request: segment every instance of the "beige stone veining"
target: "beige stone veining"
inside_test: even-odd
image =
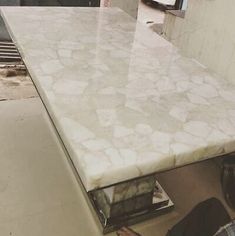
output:
[[[140,0],[127,0],[129,1],[123,0],[101,0],[100,2],[100,6],[103,7],[117,7],[121,9],[134,18],[137,19],[138,13],[138,9],[140,2]]]
[[[233,151],[235,151],[235,87],[212,73],[195,61],[180,55],[175,47],[118,9],[58,8],[2,8],[2,14],[19,49],[34,82],[65,144],[83,182],[87,191],[97,188],[137,177],[191,163]]]

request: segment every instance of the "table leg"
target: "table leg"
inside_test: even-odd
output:
[[[88,193],[91,201],[95,209],[101,223],[103,227],[103,232],[106,233],[113,231],[125,225],[130,225],[136,223],[163,213],[172,209],[174,205],[169,197],[155,178],[155,175],[144,177],[136,179],[122,183],[109,187],[96,190]]]

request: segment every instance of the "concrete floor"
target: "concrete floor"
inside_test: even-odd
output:
[[[53,236],[101,235],[96,225],[80,188],[56,137],[52,131],[48,118],[42,105],[38,97],[30,99],[0,102],[0,142],[1,146],[0,153],[0,235],[35,236]]]

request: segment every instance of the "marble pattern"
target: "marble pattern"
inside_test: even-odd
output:
[[[137,19],[139,3],[139,0],[106,0],[101,0],[100,5],[102,7],[117,7],[121,9],[134,18]]]
[[[35,84],[66,146],[87,191],[117,183],[156,172],[165,170],[235,151],[235,86],[223,79],[213,74],[200,64],[195,61],[181,55],[174,46],[133,19],[119,9],[73,8],[16,8],[2,8],[2,14]]]
[[[108,218],[125,217],[131,214],[131,213],[135,213],[140,212],[151,207],[152,205],[153,197],[153,193],[148,193],[137,196],[126,200],[111,204],[106,197],[106,196],[102,190],[97,190],[92,193],[92,195],[96,202],[97,208],[103,213],[105,218],[110,219]]]
[[[138,196],[148,193],[153,193],[154,191],[156,179],[155,180],[155,175],[151,175],[149,176],[140,178],[122,183],[109,187],[105,188],[99,191],[103,191],[106,197],[107,201],[111,204],[115,203],[129,199],[135,198]]]
[[[155,180],[155,176],[150,176],[141,178],[135,181],[129,181],[126,183],[122,183],[117,185],[113,187],[108,187],[104,189],[95,190],[90,193],[95,205],[105,222],[112,221],[116,218],[117,219],[124,219],[133,214],[138,214],[139,215],[147,210],[153,211],[162,207],[169,205],[169,203],[173,204],[167,194],[163,189],[159,183]],[[115,193],[114,188],[119,186],[119,192]],[[137,191],[130,187],[133,186],[139,188]],[[110,192],[112,192],[112,199],[110,196]]]

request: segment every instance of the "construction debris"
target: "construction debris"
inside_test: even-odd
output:
[[[25,68],[11,67],[13,68],[1,68],[0,66],[0,101],[12,100],[19,99],[24,99],[28,98],[37,97],[38,95],[34,86]]]

